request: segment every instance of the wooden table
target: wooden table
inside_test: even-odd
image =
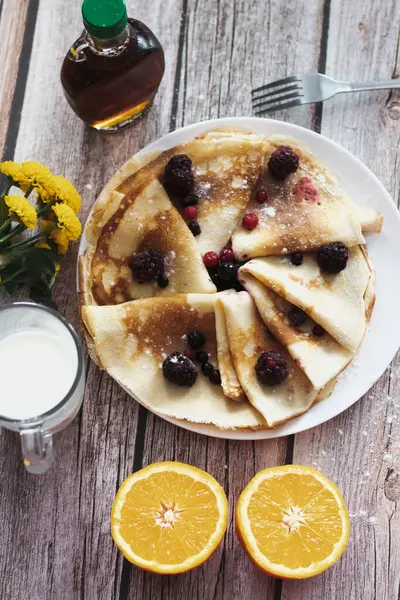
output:
[[[83,409],[71,428],[56,436],[56,459],[52,470],[43,476],[27,475],[21,462],[18,436],[3,430],[0,434],[0,599],[5,600],[128,600],[193,600],[299,600],[398,600],[400,596],[400,359],[399,355],[374,388],[359,402],[336,419],[303,434],[275,440],[255,442],[233,442],[202,437],[174,427],[141,408],[104,373],[87,360],[87,387]],[[103,184],[129,156],[162,134],[184,125],[209,118],[251,114],[250,89],[268,80],[300,72],[325,72],[338,78],[360,80],[398,77],[400,65],[400,3],[396,0],[301,0],[286,2],[275,0],[183,0],[127,1],[129,14],[145,21],[158,35],[166,51],[166,72],[152,112],[133,128],[115,136],[105,136],[85,128],[68,107],[59,84],[59,69],[66,50],[82,30],[79,0],[0,0],[0,157],[41,160],[55,172],[71,178],[83,195],[82,218],[86,217]],[[217,553],[203,566],[183,576],[159,577],[140,571],[123,559],[110,537],[109,512],[116,490],[126,476],[149,463],[168,459],[187,462],[211,472],[226,489],[232,509],[240,491],[255,473],[264,467],[292,462],[317,466],[342,488],[353,521],[349,546],[340,562],[321,576],[305,582],[284,582],[265,577],[249,563],[237,541],[231,515],[228,532]],[[374,171],[397,201],[400,182],[400,93],[380,92],[339,97],[321,106],[298,107],[274,116],[315,130],[342,144]],[[54,293],[61,311],[78,327],[75,279],[77,244],[64,260]]]

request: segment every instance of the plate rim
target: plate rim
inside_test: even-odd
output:
[[[133,156],[138,157],[157,150],[164,151],[184,141],[172,141],[184,134],[189,140],[208,131],[221,126],[234,126],[249,130],[254,133],[263,134],[257,126],[261,124],[273,124],[288,130],[287,134],[296,137],[296,133],[317,140],[323,140],[328,146],[332,146],[367,174],[379,188],[387,208],[400,229],[400,214],[391,195],[376,175],[357,157],[341,145],[322,134],[302,126],[285,121],[275,119],[244,116],[233,116],[206,120],[186,125],[165,134],[153,141],[137,152]],[[320,418],[314,423],[306,425],[300,423],[303,417],[312,411],[313,406],[306,413],[272,429],[267,428],[255,430],[245,429],[221,429],[212,424],[194,423],[158,413],[148,407],[122,385],[116,382],[124,391],[142,406],[160,418],[181,428],[199,434],[221,439],[242,440],[252,440],[273,439],[304,432],[319,426],[331,420],[346,411],[363,397],[375,384],[385,372],[395,356],[400,345],[400,339],[393,346],[389,354],[390,358],[382,371],[372,381],[368,381],[367,386],[364,392],[333,414]],[[77,263],[86,250],[86,228],[92,214],[94,202],[87,217],[78,248]],[[76,286],[79,295],[79,280],[77,267]],[[329,163],[325,156],[322,156],[323,161]],[[329,401],[329,397],[319,404]],[[364,343],[363,339],[360,350]]]

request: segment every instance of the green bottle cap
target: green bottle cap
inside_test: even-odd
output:
[[[82,7],[82,14],[85,27],[90,34],[99,39],[110,39],[120,34],[124,29],[127,23],[127,13],[124,0],[84,0]]]

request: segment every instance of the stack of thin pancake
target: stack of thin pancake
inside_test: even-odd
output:
[[[367,253],[363,231],[379,232],[383,221],[375,210],[361,207],[348,198],[335,176],[296,140],[282,137],[269,138],[237,130],[218,130],[161,153],[130,161],[112,178],[98,198],[86,227],[87,251],[80,257],[79,272],[81,311],[91,357],[140,402],[156,413],[198,423],[211,423],[220,428],[246,428],[273,427],[307,411],[316,402],[330,395],[339,375],[353,359],[363,339],[374,305],[374,271]],[[170,354],[187,350],[187,333],[200,331],[206,340],[201,350],[209,355],[209,362],[220,370],[221,385],[213,383],[200,372],[192,386],[175,385],[163,375],[163,363]],[[201,233],[194,238],[182,215],[182,210],[163,188],[163,174],[168,161],[179,153],[191,157],[198,199],[197,218]],[[230,242],[236,258],[243,261],[237,276],[245,291],[217,291],[202,260],[205,252],[219,252]],[[148,251],[162,252],[169,285],[135,281],[129,263],[131,255]],[[278,385],[265,385],[258,376],[255,367],[262,352],[279,353],[286,361],[288,376]],[[347,267],[337,273],[328,273],[319,266],[317,254],[322,245],[341,242],[348,248]],[[269,157],[282,145],[293,149],[300,160],[296,171],[278,181],[268,170]],[[242,226],[242,217],[246,212],[258,216],[258,225],[250,231]],[[256,202],[255,191],[262,186],[268,200],[262,204]],[[301,323],[294,322],[290,314],[300,308]],[[301,261],[292,261],[293,253],[302,253]]]

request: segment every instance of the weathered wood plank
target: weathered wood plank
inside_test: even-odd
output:
[[[293,600],[305,595],[310,600],[345,598],[349,600],[369,599],[388,600],[398,599],[400,584],[399,528],[400,470],[400,433],[397,424],[400,419],[400,390],[399,386],[400,360],[399,354],[387,372],[368,394],[351,409],[324,425],[295,437],[293,462],[317,466],[342,489],[352,518],[352,529],[349,546],[343,558],[336,566],[314,580],[301,583],[283,583],[282,600]],[[359,80],[383,79],[399,75],[399,38],[400,6],[395,0],[378,4],[371,0],[365,0],[361,3],[345,3],[334,0],[331,5],[327,62],[327,73],[340,79]],[[397,201],[400,181],[399,162],[399,97],[397,93],[379,92],[338,97],[323,106],[322,133],[338,142],[351,151],[376,173]]]
[[[182,69],[179,79],[179,90],[176,117],[172,120],[178,126],[209,118],[251,114],[251,89],[269,78],[280,77],[299,71],[316,70],[319,58],[319,38],[322,26],[322,2],[315,1],[303,6],[284,6],[276,1],[265,2],[258,0],[249,4],[243,0],[211,2],[207,0],[198,0],[193,3],[189,2],[182,16],[181,37],[184,41],[182,49]],[[262,468],[284,463],[286,454],[286,439],[257,442],[226,442],[181,431],[149,414],[147,421],[143,464],[168,459],[182,460],[207,470],[224,486],[229,498],[231,513],[229,528],[224,542],[211,559],[200,568],[183,576],[166,579],[142,572],[126,564],[122,598],[164,598],[170,600],[181,597],[207,599],[248,598],[265,600],[279,597],[279,584],[259,573],[248,561],[236,538],[233,521],[233,512],[237,496],[255,473]],[[300,125],[311,126],[314,118],[314,107],[303,107],[289,116]],[[288,113],[279,116],[289,117]]]
[[[9,142],[12,147],[15,138],[14,134],[18,126],[19,118],[25,87],[27,72],[35,24],[37,8],[37,0],[22,0],[16,3],[11,0],[4,0],[0,5],[0,38],[2,42],[0,46],[0,63],[2,67],[2,75],[0,81],[0,158],[5,149],[7,134],[10,128]],[[10,125],[10,116],[13,120]]]
[[[43,476],[27,475],[22,468],[18,437],[2,430],[0,434],[0,463],[3,483],[0,487],[0,502],[1,512],[0,537],[5,542],[0,557],[0,598],[18,600],[28,592],[32,600],[41,600],[45,598],[102,600],[119,597],[122,556],[113,544],[109,530],[110,508],[119,483],[132,471],[139,407],[110,378],[88,362],[88,375],[84,406],[80,415],[70,428],[56,437],[56,459],[52,470]],[[162,39],[167,54],[167,70],[153,111],[133,129],[110,137],[89,130],[75,117],[64,99],[59,80],[59,71],[64,54],[81,31],[80,4],[55,0],[40,4],[15,154],[17,160],[34,159],[44,162],[55,172],[69,177],[83,194],[82,219],[86,217],[103,184],[128,157],[149,142],[169,129],[173,92],[170,83],[174,76],[178,37],[175,24],[179,19],[180,1],[168,0],[146,16],[146,22]],[[62,271],[54,290],[54,297],[60,309],[75,326],[79,326],[76,299],[75,272],[77,245],[62,261]],[[136,14],[135,5],[131,4],[131,13]]]

